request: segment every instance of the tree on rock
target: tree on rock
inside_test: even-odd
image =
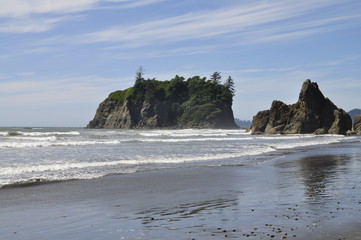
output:
[[[235,95],[235,91],[234,82],[231,76],[229,76],[226,81],[224,85],[231,93],[233,97]]]
[[[212,82],[217,83],[219,84],[221,80],[222,77],[220,72],[214,72],[210,77],[210,79]]]
[[[137,71],[136,74],[135,78],[137,82],[138,81],[144,80],[144,73],[145,71],[143,67],[141,66],[140,66]]]

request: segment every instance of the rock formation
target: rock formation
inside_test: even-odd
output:
[[[353,128],[355,133],[359,135],[361,135],[361,114],[357,115],[356,115],[354,119],[354,123]]]
[[[136,129],[173,128],[221,128],[226,129],[239,128],[235,123],[232,108],[233,91],[227,85],[197,77],[190,78],[186,81],[182,78],[177,76],[170,81],[144,80],[136,81],[134,86],[123,91],[117,91],[110,94],[99,106],[93,120],[89,122],[87,128],[113,128]]]
[[[357,115],[361,114],[361,109],[352,109],[352,110],[348,112],[348,113],[353,121],[354,121],[354,120],[356,116]]]
[[[280,101],[273,101],[270,110],[258,112],[256,116],[253,117],[252,125],[250,129],[252,133],[259,134],[263,133],[268,134],[301,134],[305,133],[324,134],[346,134],[346,132],[352,128],[352,121],[349,115],[343,110],[335,106],[329,99],[324,97],[317,84],[310,81],[311,80],[307,80],[303,84],[297,103],[291,105],[287,105]]]

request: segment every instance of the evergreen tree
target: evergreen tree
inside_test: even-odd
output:
[[[210,80],[215,83],[220,83],[222,77],[220,72],[215,72],[210,76]]]
[[[233,97],[235,95],[235,91],[234,82],[231,76],[229,76],[226,81],[225,83],[225,87],[229,90]]]
[[[145,71],[142,66],[140,66],[137,71],[136,73],[135,80],[138,81],[144,80],[144,71]]]

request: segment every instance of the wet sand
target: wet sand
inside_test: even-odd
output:
[[[329,148],[315,149],[290,155],[255,166],[171,169],[123,175],[117,175],[91,180],[63,182],[5,189],[0,189],[0,239],[53,239],[204,239],[361,239],[361,152],[360,143],[346,145],[336,144]]]

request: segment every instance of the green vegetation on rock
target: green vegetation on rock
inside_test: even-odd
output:
[[[232,104],[232,100],[234,93],[233,82],[220,83],[220,75],[218,72],[216,81],[215,79],[208,80],[204,77],[195,76],[186,80],[178,75],[169,81],[160,81],[153,79],[143,80],[145,79],[137,79],[133,87],[132,87],[122,91],[117,91],[110,94],[109,98],[123,103],[127,100],[131,100],[133,102],[141,102],[168,101],[172,102],[171,108],[169,109],[169,113],[176,118],[179,123],[194,126],[217,117],[222,111],[222,107],[226,104]]]
[[[143,71],[141,68],[137,73],[135,82],[133,86],[125,90],[112,92],[102,104],[94,120],[89,123],[88,127],[117,127],[124,128],[157,127],[214,127],[231,128],[236,127],[231,109],[234,92],[234,83],[231,76],[222,84],[220,72],[216,72],[208,79],[204,77],[195,76],[187,79],[177,75],[172,79],[168,81],[161,81],[154,79],[143,79]],[[118,117],[111,113],[118,110],[121,106],[126,107]]]
[[[132,88],[128,88],[128,89],[121,91],[116,91],[111,93],[108,98],[111,100],[115,100],[121,103],[124,103],[129,97],[132,93],[133,89]]]

